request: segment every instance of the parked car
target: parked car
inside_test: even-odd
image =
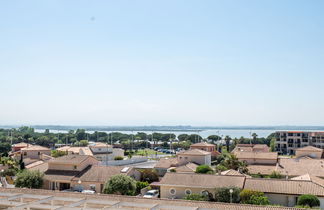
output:
[[[145,193],[143,197],[146,198],[158,198],[159,194],[159,191],[157,190],[149,190],[149,191]]]
[[[89,194],[95,194],[95,191],[91,190],[83,190],[82,193]]]

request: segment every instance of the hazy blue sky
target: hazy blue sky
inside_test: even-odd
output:
[[[0,6],[0,124],[63,124],[86,125],[285,125],[324,125],[324,1],[272,0],[241,1],[217,0],[204,1],[174,0],[153,1],[119,0],[109,1],[51,0],[7,1],[2,0]]]

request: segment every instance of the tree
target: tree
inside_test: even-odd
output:
[[[43,183],[43,173],[39,172],[40,171],[35,171],[23,170],[23,171],[17,174],[17,177],[15,181],[15,187],[26,188],[33,188],[38,189],[42,187]]]
[[[105,183],[103,190],[103,193],[108,194],[131,195],[135,195],[136,189],[136,181],[132,178],[126,175],[122,174],[118,174],[113,176]]]
[[[221,140],[221,137],[217,135],[211,135],[207,137],[207,139],[212,141],[214,143],[216,141]]]
[[[79,145],[82,146],[87,146],[88,144],[88,140],[80,140]]]
[[[297,205],[304,206],[308,206],[312,208],[313,207],[320,206],[320,202],[318,198],[317,197],[313,195],[305,194],[306,195],[302,195],[298,197],[297,201]]]
[[[210,200],[207,198],[209,197],[204,195],[198,194],[190,194],[188,195],[187,195],[183,198],[186,200],[202,201],[206,201]]]
[[[24,170],[25,168],[25,164],[23,160],[23,156],[21,153],[21,157],[19,162],[20,170]]]
[[[258,135],[256,133],[252,133],[252,135],[251,135],[253,139],[254,143],[257,139]]]
[[[225,135],[225,140],[227,151],[228,152],[230,152],[230,145],[231,137],[227,135],[226,137]]]
[[[210,166],[206,165],[201,165],[196,168],[196,173],[205,174],[210,174],[214,172],[212,168]]]
[[[241,203],[245,204],[262,205],[267,205],[269,204],[269,200],[268,199],[264,194],[263,192],[248,190],[250,189],[244,189],[239,193],[240,197]]]
[[[156,171],[148,169],[144,169],[141,173],[141,181],[146,181],[149,183],[155,182],[160,180],[159,179],[157,172],[156,174]]]
[[[270,142],[270,151],[273,152],[275,151],[275,146],[276,138],[272,138]]]
[[[136,184],[136,191],[138,194],[142,191],[140,190],[149,186],[149,183],[147,182],[143,182],[137,181]]]
[[[239,195],[240,193],[240,189],[236,187],[222,187],[220,188],[216,188],[215,191],[215,200],[218,202],[224,202],[231,203],[229,202],[235,203],[239,203],[240,199]],[[230,193],[231,189],[234,192]]]
[[[239,171],[242,173],[246,173],[248,172],[247,165],[246,163],[238,160],[237,158],[234,154],[230,154],[225,157],[225,159],[219,164],[222,165],[228,169],[238,170]]]
[[[5,143],[0,143],[0,153],[8,154],[11,149],[11,145],[8,143],[7,143],[3,142]]]
[[[181,141],[187,141],[189,137],[189,135],[187,134],[182,134],[178,135],[178,140]]]

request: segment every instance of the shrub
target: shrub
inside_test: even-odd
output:
[[[208,201],[208,197],[200,194],[189,194],[191,195],[187,195],[183,198],[186,200],[202,201]]]
[[[18,173],[17,172],[15,169],[9,168],[10,169],[6,169],[2,172],[0,172],[0,176],[2,177],[7,176],[14,176]]]
[[[145,181],[149,183],[155,182],[160,180],[159,179],[157,172],[156,174],[156,171],[150,169],[146,169],[142,171],[141,174],[141,181]]]
[[[142,189],[149,186],[149,183],[147,182],[142,182],[138,181],[137,183],[136,181],[136,189],[137,193],[140,193],[141,192],[141,188]]]
[[[229,169],[222,165],[217,165],[216,167],[216,171],[219,172],[225,171]]]
[[[268,199],[268,197],[264,196],[262,196],[252,195],[250,199],[250,200],[249,204],[258,205],[269,205],[270,203]]]
[[[117,156],[113,159],[116,160],[123,160],[124,158],[120,156]]]
[[[213,170],[210,166],[206,165],[201,165],[196,168],[196,173],[206,174],[209,173],[213,173]]]
[[[239,203],[240,199],[239,195],[240,193],[240,189],[236,187],[223,187],[221,188],[216,188],[215,193],[215,200],[219,202],[225,202],[230,203],[231,199],[230,199],[232,196],[232,203]],[[234,190],[231,196],[230,189]]]
[[[15,181],[15,187],[19,187],[34,188],[38,189],[42,187],[43,183],[43,174],[38,171],[33,171],[25,170],[17,174],[17,177]]]
[[[252,196],[252,195],[259,196],[263,196],[264,194],[263,192],[253,191],[248,189],[244,189],[240,192],[239,196],[240,196],[241,203],[248,204],[250,204],[250,200]]]
[[[308,206],[312,208],[313,207],[320,206],[320,202],[318,198],[317,197],[313,195],[306,194],[304,195],[299,196],[297,201],[297,205],[304,206]]]
[[[67,151],[52,150],[51,152],[51,156],[55,158],[60,157],[66,155],[67,155]]]
[[[108,194],[131,195],[134,195],[136,191],[136,181],[132,178],[126,175],[120,174],[112,176],[104,185],[103,193]]]
[[[279,172],[273,171],[270,175],[269,177],[272,178],[281,179],[282,177],[282,176]]]

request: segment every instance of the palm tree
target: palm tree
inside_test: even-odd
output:
[[[229,151],[230,153],[230,147],[229,149],[231,138],[231,137],[227,135],[226,137],[225,135],[225,141],[228,153]]]

